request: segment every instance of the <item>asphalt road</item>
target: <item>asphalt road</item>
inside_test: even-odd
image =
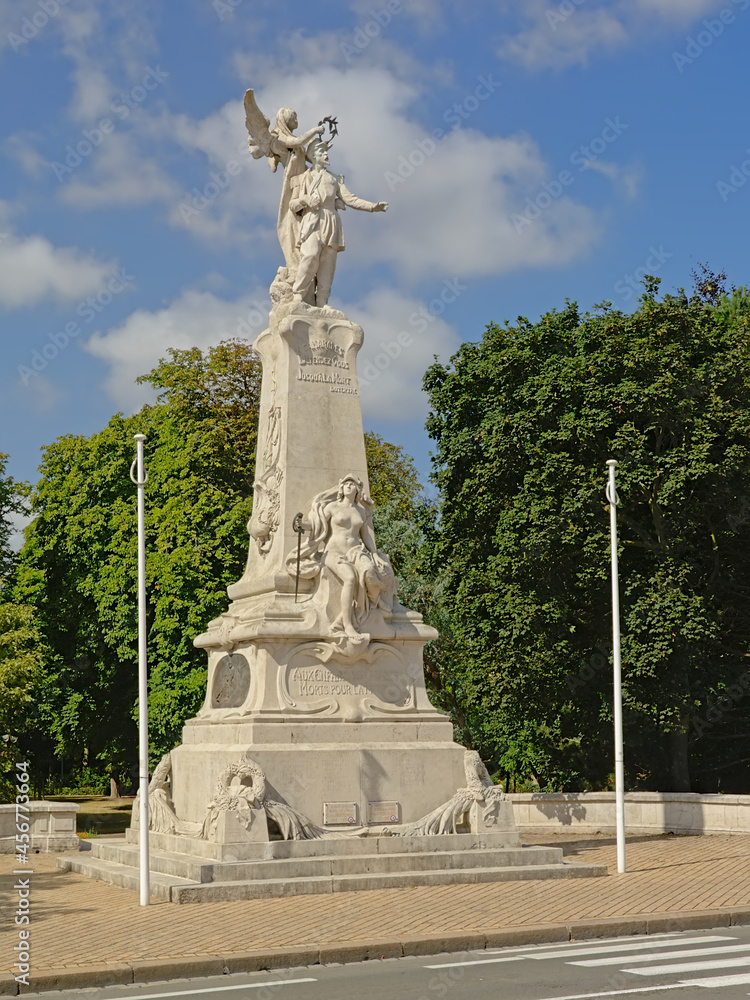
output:
[[[657,998],[670,992],[678,1000],[706,1000],[706,989],[719,1000],[734,1000],[750,996],[750,928],[736,927],[727,929],[591,940],[551,945],[540,945],[455,954],[303,968],[126,987],[24,995],[60,998],[82,995],[93,1000],[154,1000],[195,997],[199,1000],[409,1000],[592,1000],[607,997]]]

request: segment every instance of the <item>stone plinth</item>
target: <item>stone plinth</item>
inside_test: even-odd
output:
[[[79,839],[76,832],[76,818],[80,808],[79,804],[70,802],[42,801],[36,800],[29,803],[29,813],[18,813],[19,822],[28,822],[30,839],[29,846],[31,851],[58,851],[77,850],[79,846]],[[0,809],[0,853],[14,853],[16,849],[16,804],[1,804]]]

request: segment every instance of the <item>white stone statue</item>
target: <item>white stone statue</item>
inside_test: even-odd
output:
[[[287,267],[291,275],[295,272],[299,257],[299,219],[290,208],[293,180],[306,171],[305,149],[310,142],[325,132],[325,125],[319,125],[300,136],[292,134],[298,125],[297,113],[291,109],[281,108],[277,114],[274,129],[269,131],[270,121],[256,105],[253,89],[248,89],[245,95],[246,126],[249,134],[248,144],[254,158],[268,157],[272,171],[276,172],[279,162],[284,165],[284,173],[277,225],[278,236]]]
[[[328,145],[319,139],[312,142],[309,150],[313,161],[313,165],[293,182],[294,194],[290,206],[293,212],[302,214],[298,241],[300,257],[293,285],[294,300],[322,306],[327,305],[335,270],[337,254],[345,249],[343,228],[338,212],[348,207],[369,212],[385,212],[388,207],[386,202],[370,202],[353,195],[345,185],[343,175],[336,176],[328,168]]]
[[[371,609],[377,608],[387,613],[392,612],[397,586],[397,582],[387,555],[377,549],[372,524],[372,500],[366,495],[362,481],[356,475],[350,474],[342,479],[336,486],[319,494],[313,499],[306,524],[306,532],[300,555],[300,577],[311,580],[320,574],[330,577],[340,585],[340,612],[331,623],[331,634],[341,633],[356,642],[369,642],[369,635],[359,631]],[[296,551],[286,559],[289,572],[296,572]]]
[[[278,112],[274,129],[269,131],[270,121],[256,105],[253,89],[245,93],[246,126],[250,135],[249,147],[254,158],[267,156],[274,172],[280,161],[285,167],[277,225],[279,239],[286,263],[286,274],[282,277],[292,286],[295,301],[322,306],[327,305],[335,270],[337,253],[345,249],[342,224],[338,212],[348,207],[368,212],[385,212],[388,207],[387,202],[370,202],[353,195],[345,185],[343,175],[335,176],[328,168],[328,144],[320,139],[326,128],[322,123],[299,137],[292,134],[298,123],[296,112],[283,107]],[[306,159],[312,160],[312,166],[306,170]]]

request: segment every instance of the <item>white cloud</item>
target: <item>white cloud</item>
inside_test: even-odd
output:
[[[344,173],[353,192],[369,200],[389,200],[390,212],[373,217],[349,210],[343,220],[347,235],[347,264],[386,264],[406,283],[415,279],[500,274],[519,267],[565,263],[588,249],[599,235],[592,212],[569,195],[560,199],[531,227],[518,236],[510,217],[550,174],[537,146],[528,136],[490,137],[470,125],[473,112],[486,101],[502,100],[500,84],[491,74],[477,80],[476,87],[446,108],[434,123],[440,126],[440,142],[432,138],[434,128],[420,124],[411,112],[421,90],[387,70],[359,64],[350,69],[318,68],[312,73],[269,74],[273,82],[255,87],[258,104],[272,122],[280,105],[297,109],[302,132],[328,113],[337,114],[341,133],[331,152],[332,170]],[[238,157],[243,169],[221,190],[202,200],[198,214],[175,203],[170,219],[202,238],[249,242],[248,233],[258,245],[253,250],[281,257],[274,233],[282,171],[272,174],[265,163],[240,154],[246,143],[243,108],[237,100],[199,122],[180,115],[161,123],[186,150],[202,152],[207,157],[206,182],[210,182],[210,171],[224,171],[229,161]],[[180,204],[189,206],[190,198],[184,195]]]
[[[401,294],[388,286],[376,289],[359,302],[331,303],[364,328],[365,338],[357,364],[361,385],[361,399],[365,419],[397,422],[414,418],[423,419],[427,411],[427,398],[420,392],[421,378],[436,353],[446,360],[460,346],[460,337],[442,314],[449,316],[452,303],[464,290],[446,282],[436,287],[435,295],[427,300]],[[231,302],[210,292],[189,289],[163,308],[154,311],[136,310],[119,326],[106,332],[96,332],[85,345],[85,349],[109,366],[104,386],[115,404],[131,412],[153,397],[151,388],[136,385],[135,378],[149,371],[170,348],[185,349],[196,346],[204,350],[224,339],[241,336],[252,341],[267,325],[270,302],[267,290],[260,289]]]
[[[131,412],[153,397],[153,392],[147,387],[136,385],[135,379],[153,368],[160,358],[165,357],[169,348],[184,349],[195,347],[204,349],[225,339],[238,336],[253,339],[266,327],[270,305],[267,291],[258,291],[235,301],[224,300],[207,291],[185,290],[180,297],[161,309],[154,311],[140,309],[131,314],[121,325],[105,333],[96,331],[85,345],[86,350],[109,365],[109,372],[103,385],[116,404]]]
[[[500,56],[534,70],[549,68],[559,69],[572,65],[587,65],[591,56],[600,56],[652,36],[655,30],[670,31],[687,29],[693,21],[718,9],[721,5],[715,0],[612,0],[606,5],[595,6],[584,0],[577,6],[567,3],[549,3],[545,0],[525,0],[518,8],[523,26],[514,34],[509,34],[503,39],[499,49]]]
[[[439,287],[434,298],[424,301],[412,296],[406,296],[386,287],[374,290],[358,303],[344,304],[343,309],[349,318],[363,327],[365,340],[357,361],[363,417],[367,421],[400,423],[412,419],[423,421],[428,413],[428,398],[420,390],[422,377],[436,354],[445,360],[459,348],[462,338],[437,312],[449,314],[452,300],[460,294],[448,283]]]
[[[74,301],[101,290],[117,262],[103,262],[73,247],[56,247],[42,235],[18,236],[10,230],[5,206],[0,202],[0,221],[4,230],[0,235],[0,306],[9,309],[35,305],[42,300],[50,298],[59,301]]]
[[[61,178],[60,196],[63,202],[76,208],[92,210],[102,207],[119,207],[145,204],[176,198],[178,190],[174,182],[162,169],[154,158],[141,155],[137,140],[132,133],[105,133],[99,147],[93,150],[90,159],[74,169],[71,174],[63,173],[59,167]],[[77,173],[78,169],[83,171],[82,176]]]
[[[49,170],[49,164],[34,146],[40,141],[40,135],[32,133],[17,133],[5,139],[4,148],[8,156],[16,160],[28,175],[36,177]]]

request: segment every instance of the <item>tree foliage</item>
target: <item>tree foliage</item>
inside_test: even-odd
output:
[[[10,540],[14,529],[12,515],[24,515],[28,513],[26,499],[29,492],[28,484],[18,482],[6,474],[8,455],[0,452],[0,593],[11,575],[15,562],[15,554],[10,544]]]
[[[448,365],[434,364],[424,378],[432,409],[427,428],[437,445],[434,476],[442,496],[435,558],[445,564],[453,635],[460,646],[461,699],[471,740],[484,756],[509,773],[534,776],[543,788],[607,786],[612,769],[608,507],[603,492],[608,458],[618,459],[620,553],[627,772],[631,786],[680,789],[750,788],[749,762],[730,739],[750,726],[747,679],[750,659],[750,294],[739,288],[728,297],[710,283],[693,293],[657,297],[658,279],[647,278],[638,309],[631,316],[612,310],[608,302],[583,317],[573,302],[533,323],[490,324],[479,344],[464,344]]]
[[[21,558],[16,594],[35,605],[52,653],[42,709],[58,755],[72,763],[124,776],[137,759],[135,712],[137,691],[136,492],[129,476],[136,433],[146,433],[145,464],[149,475],[146,508],[148,649],[150,674],[149,723],[154,759],[178,742],[183,720],[198,710],[205,689],[205,653],[192,647],[192,639],[226,606],[226,586],[241,575],[246,553],[246,523],[250,514],[261,363],[247,345],[232,340],[209,350],[174,350],[144,379],[160,390],[159,402],[132,417],[114,416],[104,430],[90,437],[64,436],[46,448],[33,500],[34,519]]]

